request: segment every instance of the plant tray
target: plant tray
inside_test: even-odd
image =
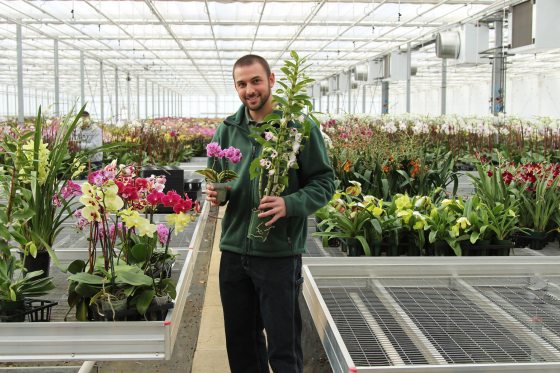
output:
[[[51,317],[51,308],[59,303],[57,302],[41,299],[36,299],[30,298],[24,300],[25,304],[25,308],[22,312],[7,316],[0,315],[0,322],[12,322],[16,320],[22,316],[23,313],[26,317],[29,322],[49,322]]]
[[[554,257],[519,256],[515,257],[459,257],[345,258],[303,258],[303,296],[334,373],[424,373],[511,372],[558,373],[560,369],[560,261]]]
[[[152,321],[62,322],[57,321],[28,323],[26,322],[0,323],[0,362],[39,361],[68,361],[157,360],[170,359],[179,330],[186,305],[197,254],[202,243],[210,206],[205,202],[187,249],[183,250],[184,262],[177,283],[177,295],[172,308],[168,310],[164,320]]]

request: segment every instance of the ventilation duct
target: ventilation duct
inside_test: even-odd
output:
[[[321,83],[317,82],[318,83],[313,84],[312,89],[312,97],[315,98],[320,98],[321,96]]]
[[[384,74],[383,64],[383,60],[371,60],[373,61],[369,61],[368,68],[368,78],[367,82],[369,83],[373,83],[378,79],[379,79],[383,78]]]
[[[343,72],[338,75],[338,87],[339,91],[347,91],[349,86],[350,74],[352,73],[348,72]]]
[[[360,64],[362,65],[357,65],[354,69],[354,80],[357,82],[367,82],[368,80],[368,65],[366,64]]]
[[[534,53],[556,48],[560,48],[560,40],[558,36],[560,33],[560,3],[558,0],[529,0],[515,5],[510,8],[509,17],[509,36],[511,52],[516,53]]]
[[[331,76],[328,81],[329,92],[337,92],[339,88],[338,75],[333,75],[335,76]]]
[[[391,81],[400,81],[408,79],[407,62],[407,53],[393,52],[389,55],[384,56],[383,68],[384,72],[383,79]]]
[[[436,39],[436,56],[440,58],[455,59],[459,57],[461,42],[460,33],[457,31],[445,31],[437,34]]]
[[[489,49],[489,30],[487,24],[465,24],[461,26],[460,35],[460,50],[457,65],[470,66],[483,63],[487,63],[488,59],[480,55],[480,53]]]
[[[321,81],[320,84],[320,92],[321,96],[327,96],[329,93],[329,85],[328,81]]]

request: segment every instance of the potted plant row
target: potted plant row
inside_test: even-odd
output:
[[[163,193],[166,178],[159,176],[139,177],[134,165],[118,166],[114,162],[88,176],[88,181],[82,185],[80,201],[83,207],[75,213],[78,227],[87,233],[89,244],[87,261],[79,260],[72,262],[68,268],[69,291],[68,302],[71,308],[76,308],[76,320],[87,320],[148,319],[165,317],[166,310],[171,307],[176,294],[174,282],[169,278],[171,262],[175,259],[169,248],[171,234],[181,232],[194,218],[199,206],[186,197],[182,197],[174,191]],[[172,209],[173,213],[166,216],[167,224],[153,224],[154,210],[161,204]]]

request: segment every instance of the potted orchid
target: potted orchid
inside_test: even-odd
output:
[[[225,202],[227,194],[227,183],[233,180],[238,176],[235,171],[230,169],[224,164],[222,164],[222,171],[219,172],[215,170],[216,163],[219,159],[224,162],[229,161],[234,164],[239,163],[242,158],[241,150],[232,146],[226,149],[221,149],[220,145],[216,142],[212,142],[207,145],[207,156],[213,159],[213,164],[211,168],[207,168],[195,171],[205,177],[207,183],[210,183],[218,193],[216,198],[219,203]]]
[[[163,176],[138,177],[136,168],[132,165],[117,167],[115,161],[103,169],[90,174],[87,182],[82,185],[83,194],[80,199],[83,207],[74,214],[78,220],[77,227],[88,230],[89,244],[88,261],[77,260],[70,264],[68,271],[73,274],[68,278],[70,283],[68,301],[71,307],[76,307],[76,319],[81,320],[102,316],[108,319],[114,319],[117,315],[125,313],[129,306],[133,306],[137,313],[145,316],[157,295],[175,297],[174,284],[161,273],[156,273],[155,269],[158,258],[164,261],[168,258],[169,231],[181,232],[193,219],[192,211],[193,203],[188,197],[184,198],[172,191],[163,194],[166,180]],[[167,223],[173,226],[173,229],[155,225],[153,221],[153,213],[159,204],[172,207],[174,213],[166,216]],[[166,242],[162,254],[157,248],[157,242]]]
[[[291,51],[292,60],[286,60],[282,70],[286,75],[278,81],[280,87],[273,96],[277,109],[266,117],[263,125],[252,129],[252,136],[262,147],[262,153],[253,160],[250,166],[250,179],[258,178],[259,200],[266,196],[280,196],[288,185],[289,181],[288,173],[290,169],[298,169],[297,157],[309,135],[310,129],[315,119],[311,114],[304,113],[305,109],[310,113],[312,109],[312,104],[306,93],[306,86],[314,80],[305,75],[306,63],[306,58],[300,58],[295,51]],[[254,240],[264,242],[273,226],[266,226],[265,223],[273,217],[259,218],[258,216],[262,211],[256,209],[252,211],[248,237]]]

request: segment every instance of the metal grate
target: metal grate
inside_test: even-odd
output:
[[[552,289],[556,294],[552,294],[548,289],[549,283],[542,282],[536,286],[530,283],[520,286],[481,286],[476,289],[497,305],[531,330],[537,335],[556,347],[560,349],[560,300],[556,291]]]
[[[365,278],[343,279],[324,277],[316,280],[320,293],[352,359],[356,366],[396,366],[434,364],[504,364],[554,362],[560,361],[560,298],[554,294],[544,293],[542,289],[534,290],[526,289],[532,280],[526,276],[517,278],[468,277],[408,278],[387,278],[377,279]]]
[[[490,315],[480,308],[468,297],[456,289],[441,287],[427,288],[401,287],[387,288],[387,290],[438,350],[448,363],[513,363],[539,361],[544,360],[536,354],[510,330],[506,329],[496,322],[495,317]]]
[[[392,365],[392,361],[396,360],[394,356],[390,356],[375,336],[372,336],[371,326],[367,321],[367,316],[373,317],[384,335],[398,353],[400,359],[406,364],[427,364],[426,360],[410,339],[392,316],[390,312],[373,292],[367,288],[353,287],[321,288],[321,294],[329,310],[356,365],[361,366],[381,366]],[[366,310],[361,310],[356,301],[356,296],[366,306]],[[364,316],[364,311],[370,313]]]

